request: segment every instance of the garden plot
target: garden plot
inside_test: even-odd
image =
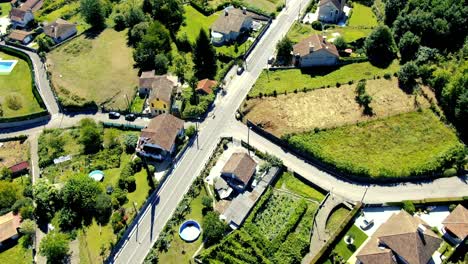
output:
[[[10,167],[20,162],[25,161],[29,159],[29,143],[20,141],[9,141],[7,142],[0,143],[0,167],[4,166],[5,167]]]
[[[383,79],[367,81],[366,89],[373,99],[371,106],[375,115],[371,116],[362,115],[363,111],[355,100],[355,88],[356,84],[350,85],[343,85],[338,88],[333,88],[319,89],[309,92],[290,93],[286,95],[279,95],[276,97],[265,97],[261,99],[251,99],[246,101],[242,109],[246,118],[254,123],[261,125],[267,131],[279,137],[286,134],[303,132],[311,130],[315,128],[326,128],[342,126],[342,125],[376,119],[416,110],[418,105],[424,108],[431,106],[424,97],[416,95],[409,95],[403,92],[398,86],[398,81],[394,77],[391,81]]]

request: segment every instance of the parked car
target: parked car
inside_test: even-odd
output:
[[[134,121],[136,119],[136,115],[134,114],[128,114],[125,116],[125,120],[130,121]]]
[[[274,56],[270,56],[268,60],[268,64],[271,64],[269,65],[273,64],[273,63],[275,59],[275,57]]]
[[[120,117],[120,113],[116,112],[109,112],[109,118],[112,119],[119,119]]]
[[[237,75],[241,75],[244,71],[244,67],[243,66],[239,66],[237,69]]]

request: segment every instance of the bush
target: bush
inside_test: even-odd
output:
[[[455,168],[448,168],[450,169],[446,169],[443,173],[444,177],[449,177],[456,176],[457,174],[457,169]]]
[[[450,204],[449,207],[449,211],[452,212],[457,206],[457,204]]]
[[[5,100],[6,102],[7,107],[11,109],[12,110],[16,111],[22,108],[23,106],[21,97],[15,94],[11,95],[7,95]]]
[[[321,31],[323,29],[322,24],[320,21],[314,21],[313,23],[312,21],[311,27],[316,30]]]
[[[416,210],[414,205],[412,201],[403,201],[403,209],[407,212],[412,215],[414,214]]]
[[[134,152],[138,142],[138,136],[134,134],[126,134],[124,137],[123,141],[125,148],[125,152],[129,154]]]
[[[125,29],[126,25],[125,16],[122,14],[116,14],[114,18],[114,24],[115,22],[114,29],[117,31],[121,31]]]
[[[194,125],[190,125],[185,131],[186,136],[190,138],[196,133],[196,127]]]
[[[384,77],[386,80],[390,80],[392,76],[390,73],[386,73],[385,72]]]

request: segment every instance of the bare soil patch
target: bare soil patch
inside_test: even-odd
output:
[[[367,81],[366,89],[373,99],[370,105],[373,110],[374,116],[367,116],[363,114],[363,110],[355,101],[355,90],[356,84],[348,85],[343,85],[338,88],[317,89],[306,93],[301,92],[284,95],[279,95],[276,97],[265,97],[261,99],[253,99],[246,101],[241,110],[246,114],[246,118],[255,123],[261,125],[269,132],[279,137],[286,134],[309,131],[315,128],[330,128],[385,117],[416,110],[419,107],[426,108],[430,106],[429,102],[421,95],[409,95],[402,91],[398,86],[398,82],[395,77],[390,80],[380,79]]]
[[[10,167],[20,162],[28,160],[29,152],[29,145],[27,141],[23,142],[19,141],[9,141],[0,143],[0,167]]]

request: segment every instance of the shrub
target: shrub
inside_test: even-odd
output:
[[[410,201],[406,200],[408,201],[403,201],[403,209],[407,212],[412,215],[414,214],[416,210],[414,205],[412,201]]]
[[[12,95],[7,95],[5,101],[6,99],[6,103],[7,107],[11,109],[12,110],[16,111],[22,108],[22,98],[15,94]]]
[[[457,174],[457,169],[455,168],[448,168],[450,169],[446,169],[443,173],[444,177],[449,177],[456,176]]]
[[[452,212],[457,206],[457,204],[450,204],[449,207],[449,211]]]
[[[311,26],[313,29],[321,31],[323,27],[322,28],[322,23],[319,21],[315,21],[313,22],[312,22]]]
[[[196,133],[196,127],[194,125],[190,125],[185,131],[186,136],[190,138]]]
[[[114,18],[114,24],[115,22],[114,29],[117,31],[122,31],[126,26],[125,16],[122,14],[116,14]]]
[[[385,73],[384,76],[385,79],[390,80],[392,76],[390,73]]]
[[[134,152],[138,142],[138,136],[134,134],[126,134],[124,137],[123,141],[125,148],[125,152],[128,153],[132,153]]]

